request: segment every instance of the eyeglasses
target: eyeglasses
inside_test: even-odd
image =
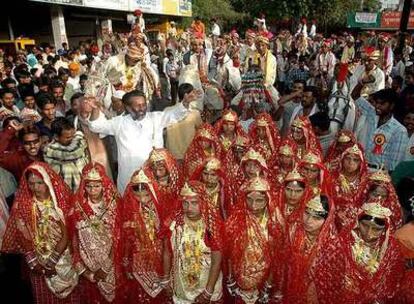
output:
[[[374,217],[370,215],[365,215],[361,218],[361,222],[362,220],[374,222],[377,225],[383,227],[385,226],[386,222],[385,220],[380,218]]]

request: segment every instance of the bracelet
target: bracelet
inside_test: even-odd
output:
[[[208,295],[210,297],[212,297],[213,293],[210,293],[209,290],[208,292],[206,288],[204,288],[204,293]]]

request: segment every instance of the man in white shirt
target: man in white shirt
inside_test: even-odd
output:
[[[126,107],[126,113],[111,119],[106,119],[94,98],[86,99],[93,109],[89,122],[90,131],[106,135],[114,135],[117,144],[118,154],[118,190],[123,193],[132,174],[136,170],[146,161],[153,147],[160,148],[164,146],[163,135],[163,129],[168,126],[185,118],[188,112],[189,103],[197,98],[198,91],[194,90],[189,94],[186,95],[182,102],[161,112],[147,112],[147,104],[145,94],[137,89],[124,95],[122,99]]]
[[[363,97],[366,97],[372,94],[385,88],[385,74],[378,65],[378,60],[380,56],[379,51],[372,48],[365,48],[365,63],[360,65],[356,68],[354,73],[351,79],[351,93],[358,86],[362,86],[360,95]]]
[[[211,31],[213,42],[213,46],[215,49],[217,41],[217,40],[220,35],[221,35],[221,31],[219,26],[215,18],[214,17],[211,21]]]

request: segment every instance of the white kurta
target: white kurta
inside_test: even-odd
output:
[[[133,120],[130,114],[118,116],[108,120],[101,112],[98,119],[94,121],[89,121],[89,126],[92,132],[108,135],[113,135],[117,143],[118,161],[118,180],[117,184],[119,192],[123,193],[134,171],[140,168],[147,159],[153,147],[160,148],[164,146],[163,137],[163,129],[169,125],[185,118],[188,110],[180,103],[175,106],[167,109],[162,112],[147,112],[146,116],[141,120]]]

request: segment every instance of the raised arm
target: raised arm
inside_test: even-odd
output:
[[[115,121],[111,119],[108,120],[100,109],[101,105],[99,103],[96,99],[92,97],[93,98],[85,98],[84,102],[86,106],[91,106],[92,110],[88,123],[89,127],[92,132],[97,133],[109,135],[115,135]]]

